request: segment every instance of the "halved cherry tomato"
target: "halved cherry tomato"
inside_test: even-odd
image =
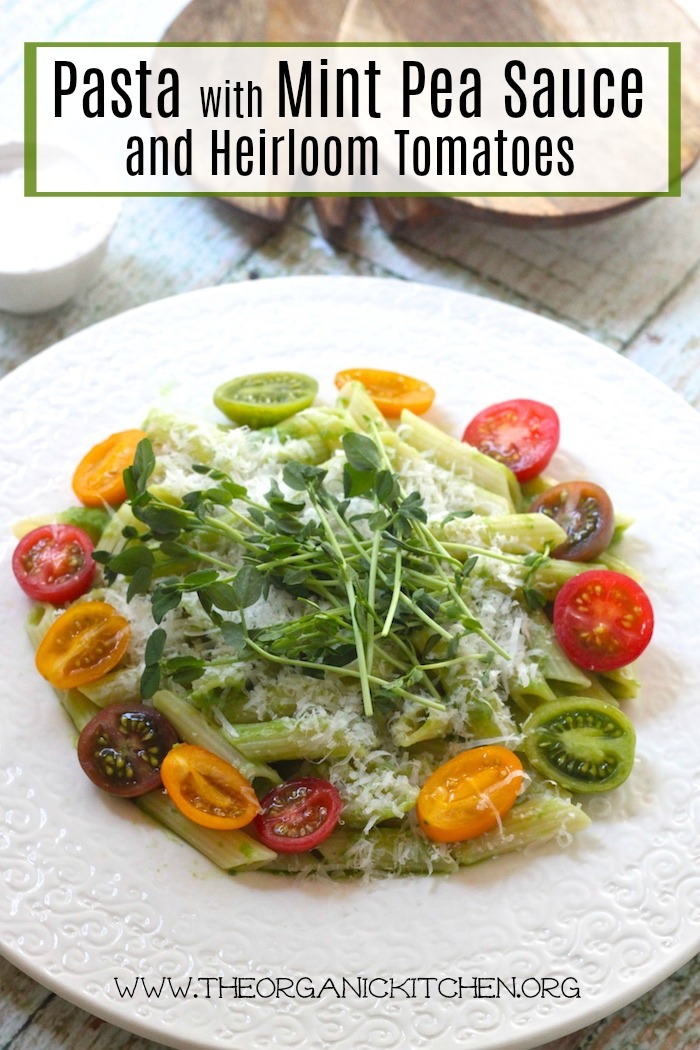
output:
[[[37,649],[36,658],[37,669],[55,688],[64,689],[76,688],[103,677],[117,665],[126,651],[131,635],[130,623],[110,605],[101,601],[86,601],[73,604],[52,624]]]
[[[524,741],[523,749],[530,762],[545,778],[553,780],[566,790],[578,793],[593,793],[611,790],[626,780],[634,765],[635,741],[634,727],[626,716],[612,704],[595,699],[580,697],[569,697],[548,701],[538,706],[523,724]]]
[[[604,672],[625,666],[637,658],[648,645],[652,637],[654,621],[652,606],[643,588],[628,576],[608,570],[591,570],[574,576],[561,588],[554,603],[553,622],[556,637],[562,649],[572,662],[584,669]]]
[[[542,472],[549,462],[559,443],[560,427],[558,416],[553,408],[540,402],[526,399],[514,399],[492,405],[479,412],[466,427],[462,440],[509,467],[521,482],[528,481]]]
[[[484,745],[466,750],[437,768],[424,784],[417,799],[416,810],[419,826],[430,839],[439,842],[458,842],[474,838],[497,826],[500,820],[512,807],[522,787],[523,771],[521,762],[513,752],[501,745]]]
[[[593,560],[606,549],[612,538],[615,529],[614,512],[610,498],[603,488],[591,482],[572,481],[557,485],[538,496],[529,508],[531,513],[541,512],[554,519],[567,533],[567,540],[552,551],[552,556],[560,559],[585,562]]]
[[[422,414],[430,408],[435,398],[435,390],[424,381],[394,372],[369,368],[355,368],[341,371],[335,377],[335,385],[339,390],[349,381],[359,381],[365,388],[377,407],[385,417],[398,418],[405,408],[416,414]]]
[[[73,601],[90,589],[97,565],[92,558],[93,544],[90,538],[82,529],[69,525],[47,524],[34,529],[22,538],[15,549],[12,560],[13,570],[20,587],[32,599],[59,605]]]
[[[213,397],[214,403],[231,421],[254,428],[276,425],[290,416],[310,406],[318,393],[318,381],[304,374],[291,372],[269,372],[238,377],[222,384],[215,391]]]
[[[111,793],[125,797],[137,797],[161,786],[160,765],[178,739],[175,729],[163,715],[152,707],[136,703],[125,702],[111,705],[99,711],[82,730],[78,743],[78,758],[85,773],[97,786]]]
[[[327,838],[337,825],[342,809],[342,801],[338,791],[332,783],[320,778],[300,778],[285,783],[272,789],[262,800],[262,812],[255,818],[254,825],[260,841],[273,850],[284,853],[301,852],[313,849]]]
[[[237,829],[249,824],[261,808],[252,786],[246,778],[228,762],[200,746],[182,743],[169,751],[161,766],[161,775],[164,787],[176,807],[187,817],[199,825],[222,830]]]
[[[123,471],[133,464],[136,449],[140,441],[147,436],[143,431],[135,429],[113,434],[105,440],[92,448],[79,463],[73,477],[73,488],[76,495],[86,506],[120,505],[125,500],[127,495],[123,480]]]

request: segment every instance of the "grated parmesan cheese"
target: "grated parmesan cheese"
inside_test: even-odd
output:
[[[296,668],[275,666],[261,659],[241,661],[212,624],[196,593],[185,593],[179,606],[167,614],[162,625],[167,630],[166,657],[188,654],[204,660],[206,669],[189,691],[189,699],[216,724],[234,745],[242,733],[235,724],[292,717],[299,733],[314,741],[314,758],[303,767],[311,775],[326,775],[337,787],[344,802],[343,822],[366,833],[390,820],[414,825],[413,809],[422,783],[434,767],[477,741],[517,748],[522,738],[508,699],[514,685],[525,688],[538,677],[541,653],[533,645],[534,632],[531,619],[514,596],[523,581],[522,568],[505,560],[480,558],[462,593],[484,630],[510,658],[499,656],[476,632],[461,637],[456,650],[461,662],[443,673],[448,692],[445,712],[434,713],[409,702],[375,719],[365,718],[358,680],[331,675],[319,680],[303,675]],[[187,493],[217,483],[192,468],[195,463],[222,469],[260,503],[274,481],[285,491],[280,441],[273,435],[253,434],[245,428],[225,428],[152,410],[144,424],[158,458],[150,488],[167,501],[177,503]],[[448,523],[443,530],[445,538],[485,546],[486,514],[504,512],[504,500],[476,488],[470,477],[438,466],[418,451],[401,464],[402,482],[408,491],[419,490],[430,522],[441,522],[453,512],[480,506],[474,517]],[[120,577],[109,589],[109,601],[132,622],[132,638],[121,674],[123,687],[132,689],[135,675],[143,670],[143,652],[154,626],[148,599],[140,596],[126,603],[127,582]],[[266,596],[244,612],[249,628],[262,628],[293,621],[308,612],[308,605],[273,585]],[[347,850],[346,863],[355,870],[371,872],[376,864],[376,847],[370,837],[361,837]],[[420,838],[422,862],[443,871],[456,863],[449,849]],[[208,543],[207,552],[229,563],[233,573],[242,563],[241,550],[223,536]],[[324,465],[327,487],[342,496],[345,457],[337,451]],[[416,842],[398,835],[393,860],[397,870],[412,867]],[[284,443],[285,458],[309,458],[309,442],[298,439]],[[118,512],[109,530],[116,545],[124,523],[134,523]],[[302,518],[308,520],[315,514],[304,494],[293,492],[294,501],[307,501]],[[497,551],[509,549],[506,535],[487,540]],[[366,503],[351,500],[349,515],[366,509]],[[240,613],[222,612],[223,620],[240,621]],[[416,748],[396,743],[415,734]],[[432,746],[440,738],[439,752]]]

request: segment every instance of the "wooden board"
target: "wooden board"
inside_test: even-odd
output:
[[[196,42],[255,41],[335,41],[348,0],[192,0],[168,28],[162,39],[166,42],[192,41]],[[226,201],[242,210],[272,222],[281,222],[287,217],[292,201],[285,197],[223,197]],[[319,198],[316,203],[318,218],[325,236],[331,241],[344,228],[349,215],[351,202],[349,198]]]
[[[349,0],[339,32],[339,40],[358,42],[393,41],[456,41],[559,41],[594,42],[681,41],[683,69],[682,108],[682,172],[687,171],[700,155],[700,30],[672,0],[508,0],[432,0],[428,3],[417,3],[413,0]],[[552,197],[514,198],[455,198],[450,204],[459,212],[467,212],[479,218],[522,225],[567,225],[600,218],[645,200],[641,198]]]
[[[683,79],[682,172],[687,171],[700,155],[700,31],[671,0],[522,0],[346,0],[192,0],[165,32],[163,41],[399,41],[661,41],[682,41]],[[458,216],[470,216],[512,225],[565,226],[602,218],[642,202],[644,198],[553,197],[521,198],[474,198],[437,199],[428,206],[409,199],[379,200],[375,203],[381,223],[392,233],[428,219],[436,209],[448,208]],[[291,201],[283,197],[255,198],[226,197],[227,202],[274,223],[286,219]],[[330,239],[342,231],[351,208],[348,198],[320,198],[315,205],[323,233]]]

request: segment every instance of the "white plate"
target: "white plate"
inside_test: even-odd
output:
[[[354,278],[287,278],[202,291],[140,308],[73,336],[10,374],[0,383],[0,491],[2,495],[0,625],[5,653],[0,697],[2,730],[0,857],[5,891],[0,904],[1,948],[13,963],[79,1006],[132,1031],[174,1046],[263,1050],[273,1046],[499,1049],[531,1047],[596,1020],[646,991],[690,958],[700,947],[700,833],[698,829],[700,638],[695,608],[700,587],[700,555],[697,548],[699,416],[661,384],[609,351],[566,328],[499,303],[425,286]],[[328,396],[336,369],[361,363],[400,369],[432,380],[438,392],[437,418],[457,434],[474,409],[515,395],[553,403],[562,417],[562,443],[552,473],[591,477],[609,489],[617,506],[637,519],[627,554],[643,568],[658,620],[654,642],[640,662],[644,691],[631,707],[638,734],[638,761],[631,780],[613,795],[589,804],[595,823],[566,851],[554,846],[492,862],[448,878],[391,880],[368,884],[299,882],[272,876],[227,877],[125,805],[94,790],[74,761],[70,729],[49,688],[38,680],[23,626],[27,606],[9,571],[12,520],[72,503],[68,481],[79,454],[107,433],[135,425],[154,401],[208,414],[212,388],[233,374],[276,367],[299,368],[323,378]],[[419,982],[383,999],[389,986],[377,980],[363,997],[337,998],[330,984],[317,999],[307,995],[331,977],[340,993],[342,978],[448,978],[440,987]],[[484,983],[481,997],[452,997],[459,979],[531,978],[519,999]],[[149,986],[164,981],[162,995],[119,998],[115,978],[129,987],[141,976]],[[303,980],[295,998],[272,998],[265,977]],[[545,978],[567,978],[580,997],[537,995]],[[177,998],[169,988],[190,979],[189,997]]]

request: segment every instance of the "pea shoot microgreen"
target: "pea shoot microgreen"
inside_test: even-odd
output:
[[[336,494],[324,468],[294,461],[285,464],[281,476],[288,495],[274,479],[260,502],[225,472],[197,463],[193,468],[207,483],[187,493],[177,505],[164,501],[149,484],[157,464],[149,439],[140,442],[133,465],[125,473],[125,484],[136,525],[123,528],[124,546],[117,552],[96,551],[108,584],[121,575],[128,579],[127,599],[148,595],[156,626],[147,643],[141,687],[144,697],[153,696],[164,678],[189,686],[203,674],[207,664],[200,656],[167,656],[167,616],[193,594],[229,651],[212,664],[257,659],[298,668],[312,678],[336,673],[358,680],[366,715],[372,715],[375,702],[408,699],[439,710],[445,707],[444,687],[438,671],[467,659],[492,659],[495,653],[506,656],[469,609],[464,595],[466,581],[477,563],[477,552],[461,560],[429,530],[423,497],[416,491],[405,492],[377,431],[369,435],[350,432],[343,436],[342,497]],[[246,612],[273,588],[289,593],[304,610],[298,618],[263,627],[249,626]],[[475,632],[491,646],[485,655],[463,654],[459,640]],[[457,511],[442,523],[472,513]]]

